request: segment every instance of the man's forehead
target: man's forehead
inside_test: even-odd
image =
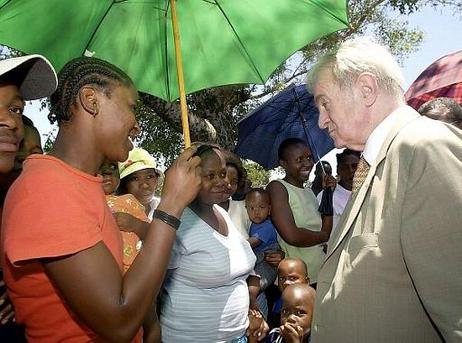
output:
[[[313,89],[313,94],[315,102],[317,103],[334,84],[334,82],[332,74],[330,70],[328,69],[322,69],[319,73],[317,77],[314,82]]]

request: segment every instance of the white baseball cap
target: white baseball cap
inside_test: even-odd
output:
[[[44,57],[35,53],[34,55],[28,55],[0,60],[0,80],[5,73],[15,74],[15,76],[20,83],[19,86],[19,90],[24,100],[33,100],[49,96],[55,91],[58,83],[56,73],[50,62]]]

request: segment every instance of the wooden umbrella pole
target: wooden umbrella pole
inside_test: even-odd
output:
[[[177,18],[176,13],[176,4],[175,0],[170,0],[171,10],[172,24],[173,30],[175,51],[178,83],[180,98],[181,114],[183,133],[185,145],[185,148],[188,148],[191,144],[188,116],[185,89],[184,83],[183,68],[182,57],[181,52],[179,30]]]

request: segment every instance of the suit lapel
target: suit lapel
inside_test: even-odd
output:
[[[349,200],[352,202],[351,206],[346,206],[351,210],[342,214],[342,220],[339,222],[340,226],[337,235],[329,245],[329,249],[326,256],[325,261],[330,257],[340,244],[351,229],[353,224],[357,217],[366,197],[368,190],[372,183],[378,167],[385,158],[388,150],[392,142],[402,128],[412,121],[420,116],[417,112],[407,106],[400,108],[401,113],[387,136],[382,146],[375,162],[371,166],[368,174],[363,184],[356,194],[352,194],[352,198]]]

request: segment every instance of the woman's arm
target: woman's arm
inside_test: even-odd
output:
[[[159,291],[164,277],[176,231],[170,226],[158,219],[154,219],[148,232],[142,249],[125,275],[123,276],[114,258],[104,243],[100,242],[94,246],[75,254],[45,261],[44,266],[50,278],[58,288],[67,303],[80,320],[105,339],[115,342],[123,342],[130,341],[135,335],[141,326],[144,318],[152,303]],[[184,209],[195,198],[200,186],[200,158],[196,157],[192,158],[193,150],[187,149],[173,164],[166,174],[161,202],[157,208],[179,219]]]
[[[271,202],[271,218],[279,234],[285,242],[294,246],[305,247],[313,246],[324,242],[328,240],[332,226],[332,216],[326,216],[322,218],[322,224],[321,231],[313,231],[308,228],[298,228],[295,223],[293,214],[290,208],[287,190],[285,188],[280,182],[273,181],[266,187],[270,194]]]

